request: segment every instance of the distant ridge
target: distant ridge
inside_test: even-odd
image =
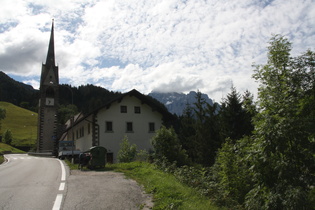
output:
[[[148,95],[156,99],[166,106],[169,112],[170,112],[179,116],[183,114],[183,112],[187,105],[188,104],[193,107],[194,107],[194,103],[196,102],[196,98],[197,92],[193,91],[191,91],[187,94],[174,92],[165,93],[157,92],[152,92]],[[208,104],[213,105],[213,101],[209,98],[207,94],[202,94],[201,96]]]
[[[38,90],[36,90],[30,85],[25,84],[14,80],[4,73],[4,72],[0,71],[0,101],[5,101],[11,103],[15,105],[20,106],[22,102],[29,102],[31,107],[32,106],[36,106],[36,105],[38,101],[37,96]]]

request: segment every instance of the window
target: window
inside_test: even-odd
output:
[[[84,127],[82,126],[79,130],[79,138],[84,136]]]
[[[149,125],[149,132],[155,132],[155,123],[154,122],[150,122]]]
[[[127,113],[127,106],[121,106],[120,109],[121,113]]]
[[[106,121],[105,126],[106,126],[105,131],[106,132],[113,132],[113,123],[110,121]]]
[[[134,109],[134,113],[139,114],[141,113],[141,110],[139,106],[135,106]]]
[[[133,132],[133,123],[131,122],[127,122],[126,125],[126,132]]]

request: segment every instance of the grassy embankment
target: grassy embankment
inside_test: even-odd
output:
[[[9,145],[2,143],[0,143],[0,163],[1,165],[4,161],[4,158],[2,154],[5,153],[25,153],[24,151],[17,149]]]
[[[209,197],[202,196],[195,190],[189,187],[184,185],[177,180],[173,175],[165,173],[158,169],[152,164],[144,162],[132,162],[134,163],[129,163],[107,164],[105,170],[111,170],[124,173],[127,177],[136,180],[139,184],[143,185],[147,193],[153,194],[154,208],[152,209],[185,209],[190,210],[201,209],[199,210],[208,209],[220,209],[211,204]],[[67,162],[71,169],[77,169],[77,165],[73,165]]]
[[[30,111],[6,102],[0,102],[0,107],[6,109],[6,118],[2,120],[1,121],[1,126],[0,135],[4,135],[5,131],[10,129],[13,137],[12,145],[19,146],[32,146],[35,144],[37,136],[37,113]]]

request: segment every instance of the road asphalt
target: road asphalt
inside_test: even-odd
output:
[[[150,195],[144,193],[142,187],[138,185],[136,181],[127,178],[121,173],[109,171],[95,172],[97,171],[87,171],[71,170],[66,183],[66,191],[62,207],[62,209],[72,210],[91,209],[95,210],[102,209],[124,210],[129,209],[150,209],[153,207],[152,198]]]
[[[69,170],[65,163],[55,158],[50,158],[29,156],[25,154],[20,155],[14,154],[10,154],[5,156],[7,160],[4,164],[0,165],[0,209],[20,209],[63,210],[81,210],[91,209],[95,210],[102,209],[108,210],[145,209],[152,209],[153,205],[152,196],[145,193],[142,187],[138,185],[136,181],[127,178],[121,173],[110,171],[104,171],[100,172],[94,171],[89,171]]]

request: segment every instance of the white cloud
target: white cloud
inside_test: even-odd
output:
[[[287,1],[277,0],[256,1],[248,0],[206,1],[190,0],[186,1],[172,0],[132,0],[128,1],[118,0],[108,0],[92,1],[78,0],[74,1],[58,0],[43,1],[37,0],[3,0],[0,10],[0,69],[6,73],[29,76],[33,75],[39,77],[41,66],[41,62],[45,61],[48,44],[51,19],[55,17],[55,39],[56,61],[59,67],[61,80],[76,86],[89,83],[105,87],[112,90],[125,91],[135,88],[144,93],[148,93],[152,90],[175,91],[187,92],[198,89],[218,101],[228,93],[232,82],[242,92],[248,89],[255,94],[258,86],[251,77],[253,72],[252,63],[264,63],[266,59],[266,51],[267,43],[272,34],[280,33],[287,36],[293,43],[294,53],[299,54],[309,48],[314,48],[315,40],[315,31],[313,21],[315,17],[315,5],[313,0],[291,0]]]

